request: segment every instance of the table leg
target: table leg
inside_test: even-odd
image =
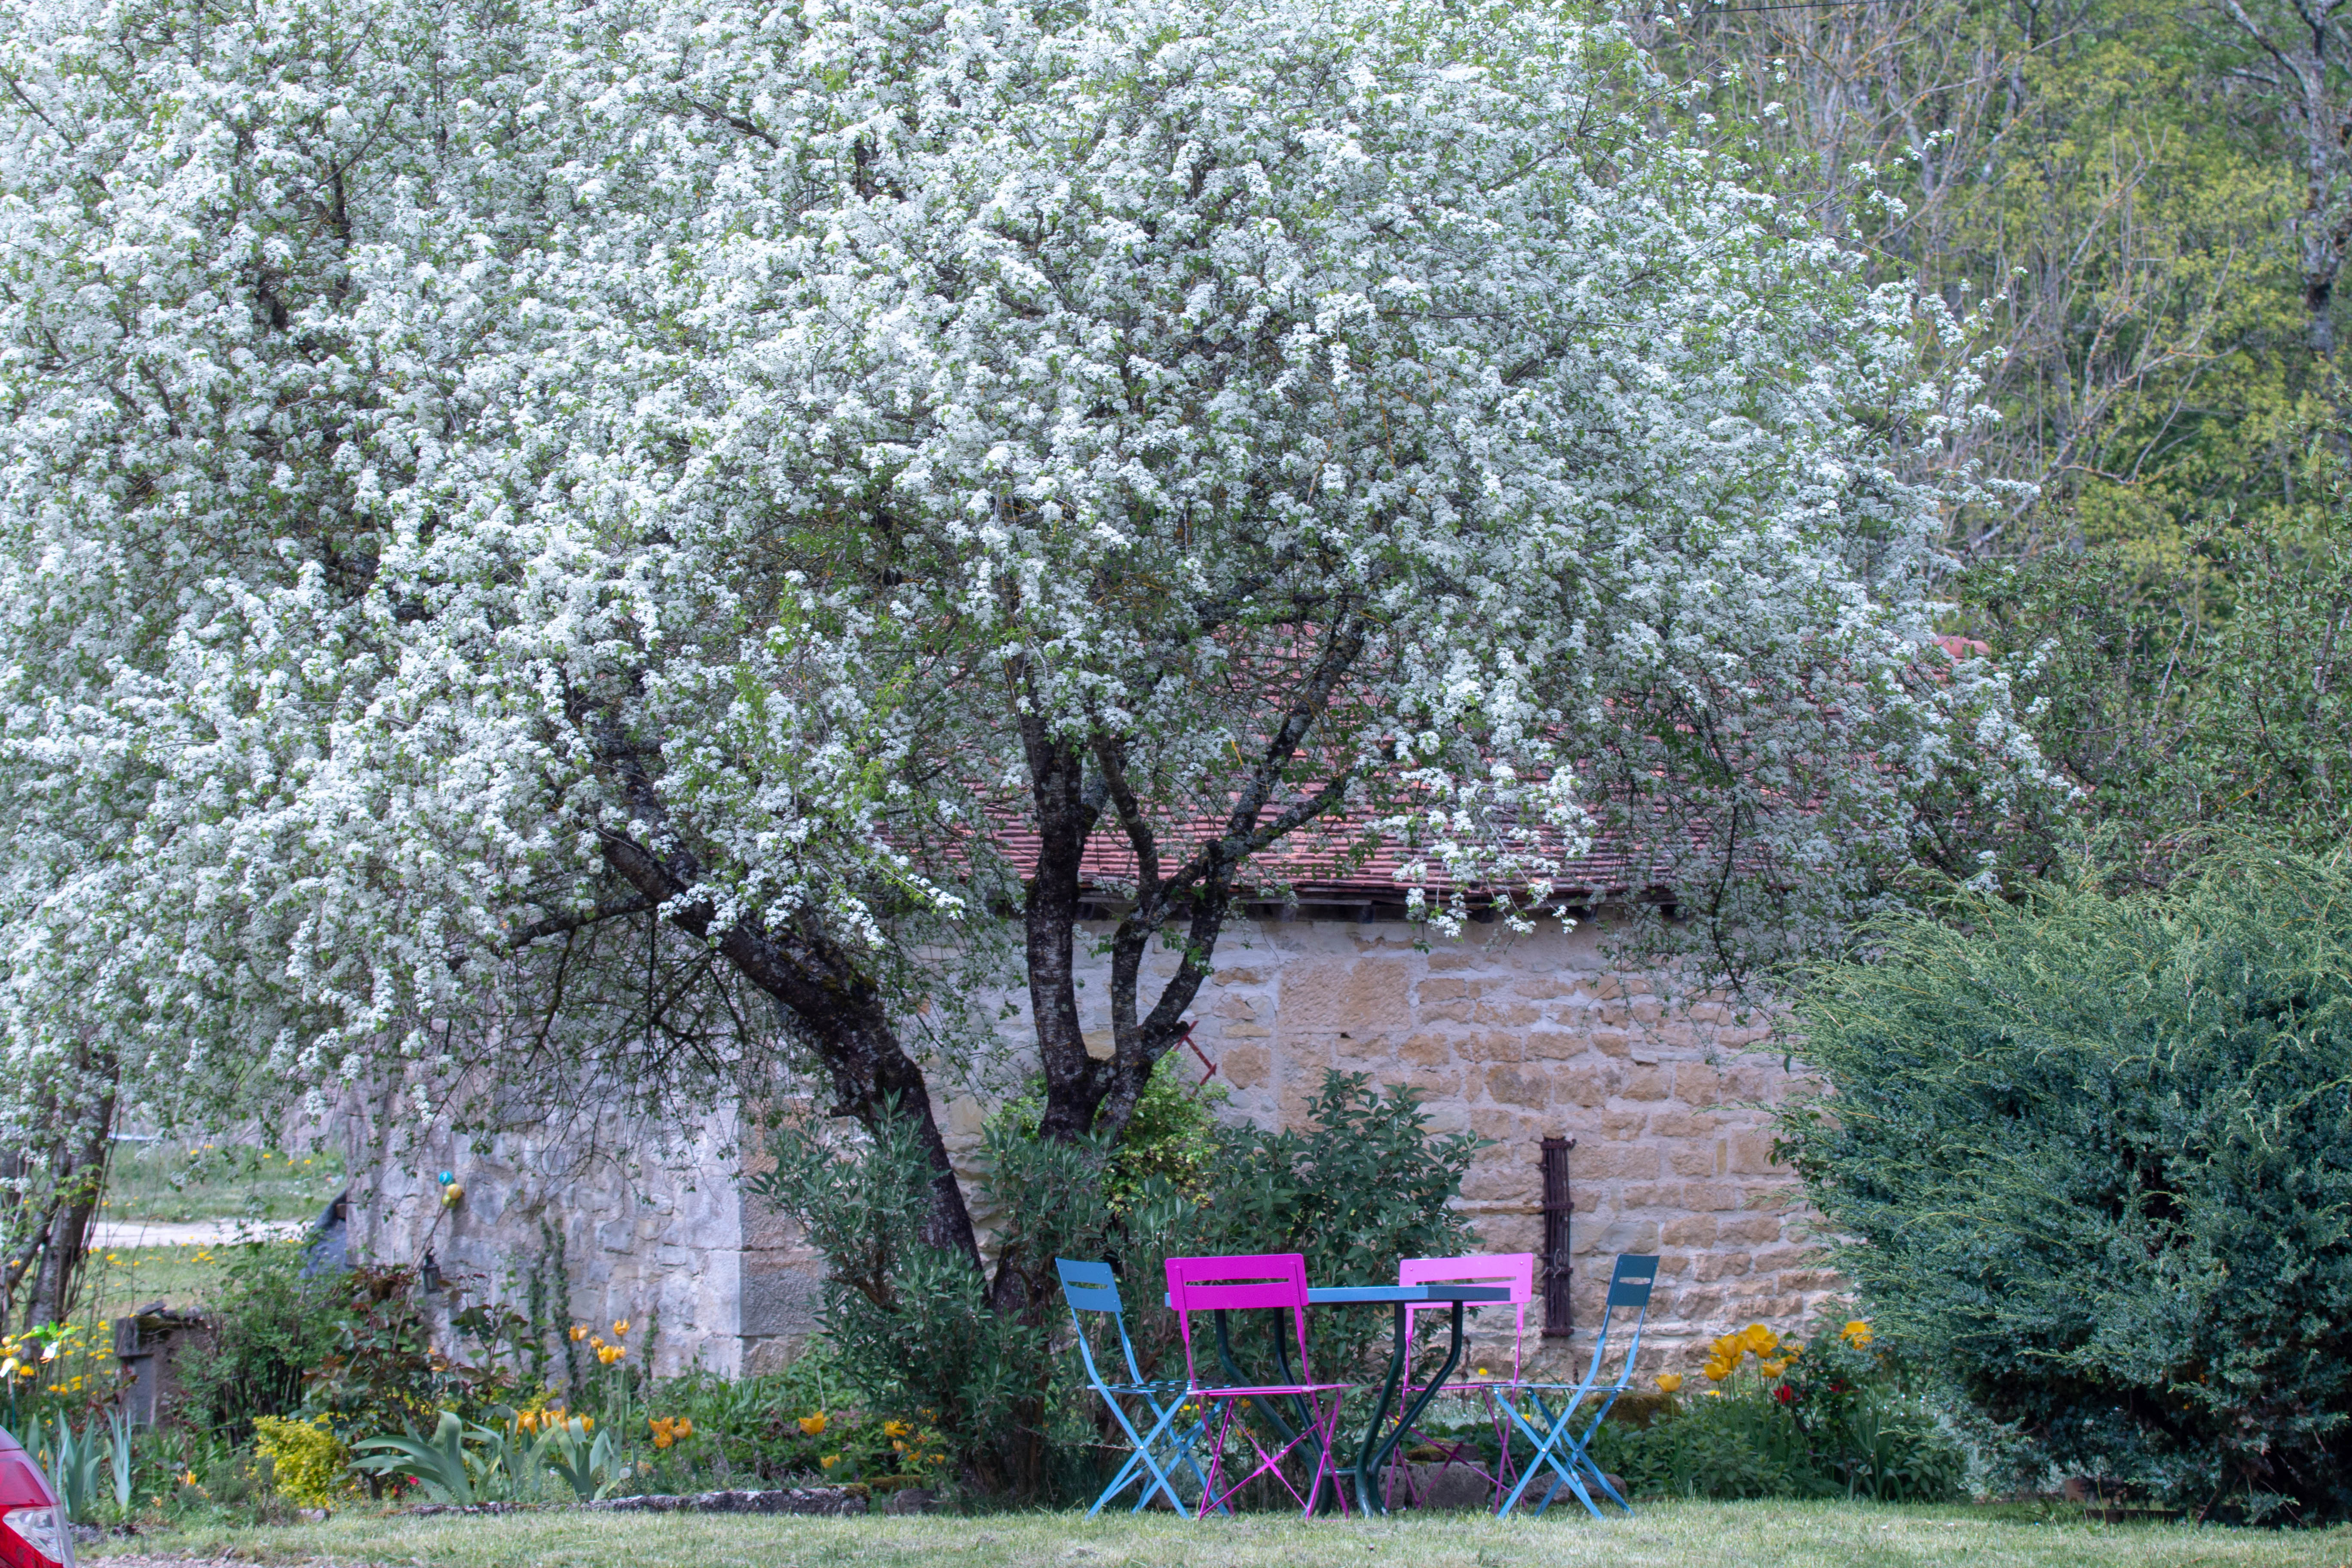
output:
[[[1406,1307],[1401,1303],[1396,1305],[1395,1338],[1390,1371],[1355,1466],[1358,1497],[1367,1514],[1376,1516],[1388,1511],[1370,1487],[1370,1477],[1377,1475],[1405,1435],[1410,1431],[1459,1363],[1462,1352],[1465,1304],[1459,1300],[1451,1303],[1449,1352],[1444,1365],[1400,1418],[1385,1442],[1379,1441],[1379,1433],[1404,1372]]]

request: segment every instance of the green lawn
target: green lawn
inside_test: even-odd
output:
[[[232,1249],[226,1247],[180,1246],[135,1248],[100,1248],[91,1255],[86,1284],[88,1312],[101,1323],[158,1300],[175,1308],[189,1308],[201,1303],[219,1279]]]
[[[960,1568],[1356,1568],[1382,1562],[1419,1568],[1810,1568],[1813,1565],[1997,1565],[2000,1568],[2333,1568],[2352,1560],[2352,1531],[2298,1533],[2151,1525],[2105,1526],[2031,1510],[1892,1509],[1864,1504],[1687,1504],[1646,1506],[1636,1519],[1597,1524],[1583,1517],[1496,1521],[1482,1516],[1451,1515],[1399,1522],[1301,1522],[1265,1516],[1195,1523],[1165,1519],[1095,1522],[1072,1514],[807,1520],[712,1516],[625,1516],[566,1513],[467,1519],[342,1515],[322,1525],[165,1534],[90,1543],[82,1557],[229,1557],[244,1562],[417,1564],[439,1568],[768,1568],[859,1564],[870,1568],[925,1568],[950,1561]]]
[[[157,1143],[119,1145],[110,1158],[101,1220],[128,1222],[275,1221],[311,1219],[345,1184],[341,1158],[331,1151],[291,1151],[234,1142]]]

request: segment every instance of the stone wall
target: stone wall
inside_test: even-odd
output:
[[[353,1258],[415,1266],[429,1252],[445,1279],[519,1306],[528,1299],[527,1275],[536,1270],[547,1279],[559,1250],[569,1280],[565,1314],[609,1339],[613,1321],[630,1321],[629,1343],[640,1352],[653,1332],[656,1370],[666,1375],[697,1365],[728,1374],[742,1370],[746,1258],[744,1215],[727,1118],[714,1118],[670,1161],[646,1158],[645,1131],[608,1118],[589,1137],[575,1121],[553,1129],[520,1125],[497,1136],[483,1153],[440,1135],[387,1163],[370,1164],[355,1124],[352,1126],[352,1182],[349,1242]],[[456,1205],[443,1205],[438,1172],[454,1173],[464,1195]]]
[[[1199,1007],[1194,1038],[1232,1092],[1231,1112],[1270,1126],[1297,1123],[1326,1068],[1361,1072],[1421,1089],[1435,1125],[1490,1138],[1465,1185],[1464,1205],[1491,1251],[1540,1251],[1538,1140],[1572,1137],[1575,1337],[1549,1350],[1586,1355],[1615,1253],[1657,1251],[1664,1260],[1645,1339],[1644,1363],[1682,1364],[1692,1343],[1753,1321],[1795,1330],[1841,1287],[1805,1240],[1806,1217],[1793,1173],[1772,1163],[1769,1108],[1792,1087],[1780,1056],[1751,1051],[1769,1033],[1716,998],[1672,1004],[1654,975],[1618,970],[1604,955],[1599,925],[1514,937],[1485,925],[1417,949],[1414,930],[1400,922],[1291,920],[1252,921],[1229,932]],[[1530,1344],[1539,1343],[1540,1308],[1531,1312]]]
[[[1540,1305],[1531,1310],[1528,1343],[1555,1367],[1587,1353],[1613,1255],[1654,1249],[1664,1259],[1645,1341],[1645,1363],[1685,1365],[1695,1342],[1754,1321],[1795,1330],[1840,1286],[1808,1245],[1794,1177],[1771,1163],[1769,1108],[1792,1087],[1779,1057],[1750,1051],[1766,1035],[1714,998],[1676,1005],[1652,976],[1612,965],[1594,925],[1515,938],[1490,926],[1417,947],[1414,929],[1395,921],[1279,919],[1236,922],[1196,1010],[1195,1041],[1231,1095],[1225,1113],[1268,1125],[1297,1124],[1327,1068],[1419,1088],[1436,1125],[1493,1140],[1475,1160],[1462,1199],[1488,1250],[1540,1250],[1538,1140],[1572,1137],[1575,1337],[1542,1342]],[[572,1270],[570,1310],[585,1323],[661,1314],[660,1371],[698,1363],[723,1373],[762,1371],[788,1361],[814,1329],[820,1266],[792,1226],[744,1191],[730,1123],[719,1118],[672,1163],[626,1152],[647,1142],[624,1125],[599,1124],[595,1152],[583,1149],[577,1128],[515,1127],[481,1156],[441,1142],[354,1188],[353,1244],[362,1253],[408,1263],[431,1247],[443,1269],[509,1283],[558,1230]],[[940,1094],[944,1132],[960,1161],[974,1154],[990,1101],[984,1091]],[[998,1082],[1016,1082],[1031,1035],[1019,994],[1004,1025]],[[1107,1050],[1107,1005],[1099,959],[1081,960],[1087,1026]],[[446,1167],[460,1176],[465,1201],[443,1211],[434,1173]],[[1391,1260],[1367,1260],[1365,1279],[1390,1275]],[[1173,957],[1157,953],[1151,973],[1163,978]]]

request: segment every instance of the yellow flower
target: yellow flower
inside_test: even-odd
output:
[[[827,1429],[828,1416],[824,1412],[821,1411],[813,1415],[798,1418],[797,1425],[804,1435],[814,1436],[822,1435]]]
[[[614,1321],[612,1326],[614,1334],[617,1337],[625,1337],[629,1331],[630,1324],[628,1320],[624,1319]]]
[[[594,1417],[591,1415],[581,1417],[583,1433],[593,1430],[594,1424]]]
[[[626,1352],[625,1347],[618,1345],[605,1345],[597,1349],[596,1353],[599,1362],[608,1366],[625,1356]]]
[[[676,1434],[676,1421],[670,1418],[648,1418],[648,1423],[656,1449],[666,1449],[673,1445]]]
[[[1745,1348],[1760,1359],[1771,1355],[1778,1347],[1780,1337],[1762,1323],[1756,1323],[1744,1330],[1739,1337]]]
[[[600,1350],[604,1348],[605,1342],[601,1336],[592,1336],[588,1341],[591,1350]]]
[[[1786,1371],[1787,1362],[1784,1358],[1759,1362],[1759,1368],[1765,1376],[1778,1379]]]
[[[1661,1391],[1670,1394],[1678,1391],[1684,1380],[1681,1373],[1668,1373],[1658,1375],[1656,1384]]]
[[[1735,1369],[1735,1364],[1721,1360],[1710,1359],[1702,1367],[1702,1373],[1712,1381],[1720,1382],[1728,1377]]]
[[[838,1454],[824,1456],[820,1462],[821,1468],[828,1470],[835,1466],[840,1457]]]
[[[198,1479],[196,1473],[191,1468],[183,1473],[179,1479],[182,1485],[188,1487],[194,1487],[198,1485]]]
[[[1855,1320],[1847,1321],[1840,1331],[1841,1337],[1856,1349],[1867,1347],[1874,1338],[1870,1324],[1865,1320]]]
[[[1476,1369],[1475,1374],[1482,1377],[1489,1375],[1489,1371],[1486,1367],[1481,1366]]]
[[[680,1417],[677,1421],[675,1428],[677,1436],[682,1439],[694,1436],[694,1427],[690,1418]]]
[[[911,1434],[912,1428],[908,1424],[893,1420],[884,1422],[883,1430],[885,1436],[895,1438],[904,1437]]]
[[[577,1342],[588,1337],[589,1331],[585,1325],[573,1325],[569,1331],[570,1337],[572,1342]]]

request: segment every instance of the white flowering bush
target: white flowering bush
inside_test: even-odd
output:
[[[1938,497],[1910,476],[1966,409],[1913,381],[1914,309],[1658,126],[1662,83],[1622,35],[1563,6],[1145,0],[1085,5],[538,3],[477,13],[399,0],[262,0],[228,16],[173,1],[44,0],[2,44],[0,420],[7,1043],[20,1082],[117,1083],[167,1111],[362,1086],[473,1126],[612,1085],[653,1100],[738,1089],[788,1043],[868,1122],[892,1100],[927,1131],[940,1242],[977,1252],[929,1111],[929,1078],[967,1054],[972,976],[1017,956],[1046,1081],[1045,1131],[1116,1131],[1181,1028],[1235,897],[1280,879],[1271,858],[1402,845],[1423,913],[1449,924],[1490,892],[1528,920],[1564,900],[1572,862],[1604,828],[1735,963],[1832,934],[1909,850],[1927,789],[1990,819],[2035,769],[1990,689],[1931,650],[1926,595]],[[1071,965],[1084,853],[1108,841],[1129,869],[1111,956],[1112,1059],[1085,1054]],[[1141,978],[1155,943],[1182,953],[1164,988]]]

